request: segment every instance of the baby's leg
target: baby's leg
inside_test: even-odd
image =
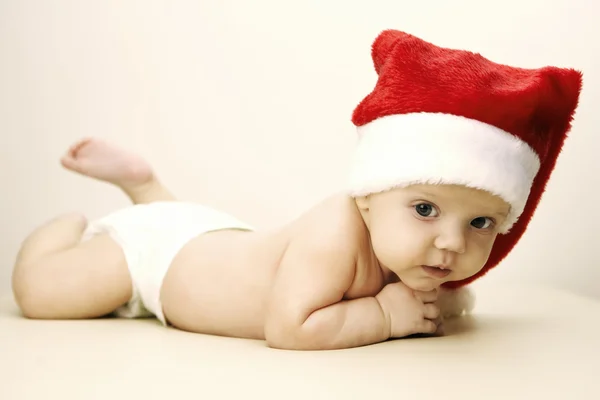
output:
[[[13,273],[12,283],[15,299],[25,317],[44,319],[72,319],[100,317],[110,313],[128,301],[132,294],[132,283],[123,253],[118,245],[105,235],[95,237],[80,244],[81,236],[87,224],[85,218],[79,215],[72,214],[59,217],[39,227],[25,239],[18,254]]]
[[[71,146],[67,152],[61,159],[61,163],[65,168],[83,175],[119,186],[134,204],[148,203],[158,201],[172,201],[176,199],[165,186],[160,183],[148,162],[138,155],[96,138],[88,138],[80,141]]]

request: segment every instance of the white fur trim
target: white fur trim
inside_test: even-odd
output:
[[[528,197],[533,180],[540,167],[539,157],[530,146],[515,136],[496,127],[479,121],[453,115],[438,113],[411,113],[383,117],[357,128],[359,140],[355,157],[351,167],[349,187],[351,196],[360,196],[417,183],[448,184],[460,184],[488,191],[501,197],[512,206],[506,223],[500,229],[501,233],[506,233],[522,213]]]

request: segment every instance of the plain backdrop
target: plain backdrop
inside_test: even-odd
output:
[[[181,199],[197,201],[223,209],[260,228],[287,222],[324,197],[341,189],[356,138],[350,118],[353,108],[372,89],[376,78],[370,58],[370,45],[380,30],[392,28],[406,31],[443,46],[470,49],[499,62],[534,68],[548,64],[578,68],[584,72],[584,88],[573,129],[543,201],[528,231],[513,253],[477,285],[522,281],[553,285],[600,298],[599,228],[600,224],[598,140],[600,89],[599,5],[592,0],[417,1],[231,0],[182,1],[0,0],[0,292],[9,292],[12,264],[21,242],[30,231],[56,214],[78,210],[93,219],[129,203],[116,188],[64,171],[57,161],[69,145],[84,136],[97,136],[138,151],[151,161],[162,180]]]

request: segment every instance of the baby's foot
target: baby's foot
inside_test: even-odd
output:
[[[61,163],[65,168],[89,177],[114,184],[122,188],[126,189],[146,184],[154,179],[154,175],[151,167],[147,161],[138,155],[96,138],[86,138],[72,145],[67,152],[61,159]]]

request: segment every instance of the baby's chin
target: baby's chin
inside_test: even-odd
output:
[[[400,280],[408,287],[413,290],[426,292],[427,291],[438,290],[445,281],[436,281],[432,279],[413,279],[409,278]]]

